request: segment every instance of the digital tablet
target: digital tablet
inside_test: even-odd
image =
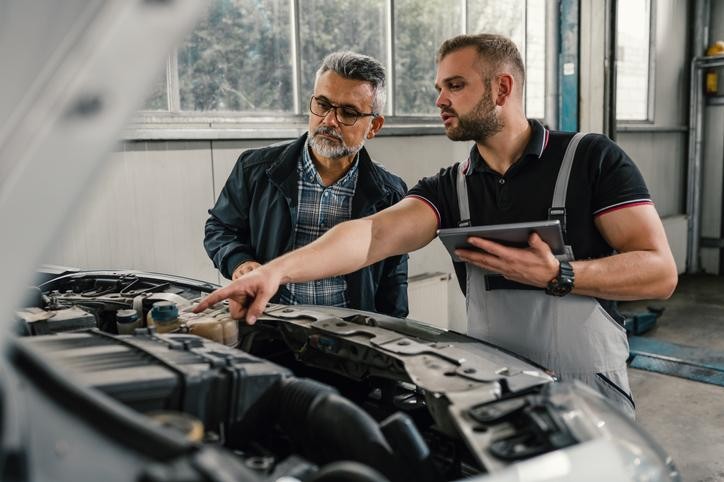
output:
[[[436,233],[451,255],[454,261],[461,261],[454,253],[455,249],[464,248],[478,249],[468,243],[467,238],[471,236],[483,238],[509,246],[521,248],[528,247],[528,239],[531,233],[536,232],[550,247],[554,255],[565,255],[565,248],[559,220],[547,220],[545,221],[477,226],[459,228],[439,229]]]

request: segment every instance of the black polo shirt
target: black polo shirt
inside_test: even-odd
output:
[[[481,156],[476,146],[472,147],[469,159],[465,160],[471,220],[471,226],[546,220],[551,206],[555,184],[565,151],[574,133],[548,130],[535,120],[528,120],[532,130],[531,138],[522,156],[502,175],[492,170]],[[614,251],[605,241],[594,225],[594,218],[613,210],[651,202],[649,193],[642,176],[633,162],[621,148],[604,135],[589,134],[580,141],[572,167],[567,191],[566,208],[567,221],[565,241],[572,246],[576,260],[610,256]],[[460,220],[456,187],[457,164],[441,169],[437,175],[422,179],[408,192],[408,196],[424,200],[435,212],[440,228],[458,227]],[[454,263],[461,289],[465,292],[465,269],[463,263]]]

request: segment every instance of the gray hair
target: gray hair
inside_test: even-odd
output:
[[[377,113],[381,113],[384,107],[386,98],[385,81],[386,76],[384,67],[381,63],[372,57],[349,51],[339,51],[328,54],[323,60],[321,65],[316,73],[315,80],[315,84],[323,73],[328,71],[332,71],[344,78],[369,82],[373,89],[374,100],[373,103],[373,111]]]

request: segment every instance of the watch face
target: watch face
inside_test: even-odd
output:
[[[563,275],[559,275],[558,277],[550,281],[546,289],[546,292],[551,295],[558,296],[562,296],[568,294],[572,290],[574,281],[571,277]]]
[[[574,285],[574,272],[572,266],[566,261],[560,261],[559,273],[557,277],[550,280],[545,290],[547,294],[555,296],[563,296],[569,293],[572,289]]]
[[[567,276],[562,276],[559,281],[559,289],[563,290],[566,293],[570,292],[573,286],[573,279]]]

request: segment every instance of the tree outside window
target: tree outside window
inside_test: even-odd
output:
[[[491,32],[510,36],[520,48],[528,68],[527,79],[526,104],[529,116],[542,118],[544,102],[545,0],[511,0],[507,2],[486,0],[331,0],[213,0],[206,16],[186,39],[169,65],[173,74],[168,83],[165,75],[160,78],[146,104],[145,111],[178,113],[246,117],[284,115],[306,115],[305,107],[312,92],[315,72],[324,55],[336,50],[350,50],[372,56],[393,69],[388,74],[388,86],[394,104],[386,109],[399,116],[430,117],[436,115],[434,82],[436,51],[443,40],[464,32]],[[299,70],[300,88],[295,88],[295,70]]]

